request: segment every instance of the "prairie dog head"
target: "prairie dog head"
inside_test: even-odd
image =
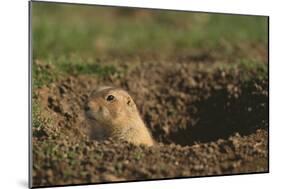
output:
[[[127,119],[130,119],[130,116],[138,113],[137,108],[134,102],[130,96],[127,92],[121,89],[112,87],[99,87],[91,93],[85,107],[86,117],[90,120],[94,121],[95,123],[100,125],[107,130],[114,126],[118,127],[122,126]]]
[[[129,94],[125,91],[119,88],[109,87],[99,87],[91,93],[86,104],[85,109],[86,116],[91,123],[92,129],[91,138],[98,140],[102,140],[111,137],[117,139],[124,140],[137,145],[142,144],[149,146],[154,145],[154,141],[149,131],[146,127],[140,116],[136,106],[133,100]]]

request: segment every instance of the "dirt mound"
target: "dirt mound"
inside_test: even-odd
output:
[[[268,171],[267,129],[268,125],[268,77],[259,77],[261,70],[257,69],[250,70],[234,64],[226,68],[217,63],[207,62],[202,63],[170,62],[143,62],[117,64],[123,71],[101,77],[73,75],[53,83],[47,87],[35,90],[33,98],[43,109],[36,116],[40,117],[42,123],[33,128],[33,182],[35,186],[88,183],[95,183],[109,181],[135,180],[225,174]],[[142,146],[138,147],[125,143],[110,140],[102,142],[90,141],[87,136],[89,126],[85,121],[83,108],[89,92],[97,85],[112,85],[121,87],[129,91],[136,103],[145,122],[159,145],[150,148]]]
[[[73,142],[57,140],[50,140],[46,143],[39,146],[35,145],[34,154],[34,181],[34,186],[73,184],[106,182],[111,181],[120,181],[182,177],[241,173],[262,172],[267,171],[267,135],[265,131],[259,130],[257,132],[247,137],[242,137],[237,134],[225,140],[222,139],[208,143],[182,147],[174,144],[168,145],[161,144],[151,148],[143,146],[138,147],[127,143],[123,143],[110,140],[102,142],[88,141]],[[46,149],[45,153],[41,152]]]

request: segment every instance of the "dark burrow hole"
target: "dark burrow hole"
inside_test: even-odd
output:
[[[253,133],[258,129],[263,129],[268,130],[269,120],[268,94],[267,91],[257,92],[253,90],[253,86],[247,85],[242,86],[242,93],[237,97],[231,96],[227,90],[223,89],[213,92],[209,97],[204,100],[198,101],[191,105],[198,110],[197,113],[191,116],[192,118],[189,125],[184,128],[177,127],[165,136],[161,136],[158,131],[152,133],[156,140],[168,144],[172,143],[179,144],[183,146],[198,143],[204,143],[218,140],[219,139],[225,139],[236,133],[238,133],[243,136]]]

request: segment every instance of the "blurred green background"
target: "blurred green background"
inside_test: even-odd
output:
[[[61,56],[69,56],[74,55],[86,57],[93,57],[106,56],[107,54],[128,55],[135,55],[144,54],[148,52],[169,54],[194,48],[221,48],[223,46],[247,44],[258,44],[266,46],[267,40],[267,17],[200,13],[139,9],[120,8],[110,7],[78,5],[33,2],[32,22],[34,58],[57,58]]]
[[[32,34],[33,60],[53,65],[53,70],[48,72],[47,69],[38,68],[35,63],[33,73],[34,82],[35,86],[41,86],[45,83],[48,83],[62,73],[72,74],[87,73],[91,72],[98,73],[112,73],[115,68],[111,66],[104,68],[100,66],[99,60],[113,61],[134,58],[157,61],[163,60],[176,61],[181,58],[187,56],[205,56],[204,53],[216,60],[228,62],[240,60],[253,60],[263,62],[267,62],[267,54],[268,32],[267,27],[268,21],[268,17],[201,13],[144,9],[81,5],[37,2],[32,2]]]

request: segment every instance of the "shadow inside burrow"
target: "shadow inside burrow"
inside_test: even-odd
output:
[[[218,140],[219,139],[225,139],[238,132],[241,136],[253,133],[258,129],[268,129],[269,119],[268,94],[260,93],[256,93],[253,89],[253,85],[246,84],[242,86],[242,92],[239,96],[231,95],[227,89],[223,89],[215,91],[206,99],[191,104],[197,109],[197,113],[192,118],[191,124],[184,127],[179,127],[175,130],[169,133],[167,138],[160,142],[167,143],[172,143],[179,144],[183,146],[198,143],[204,143]],[[156,132],[152,134],[157,138],[160,138]]]

